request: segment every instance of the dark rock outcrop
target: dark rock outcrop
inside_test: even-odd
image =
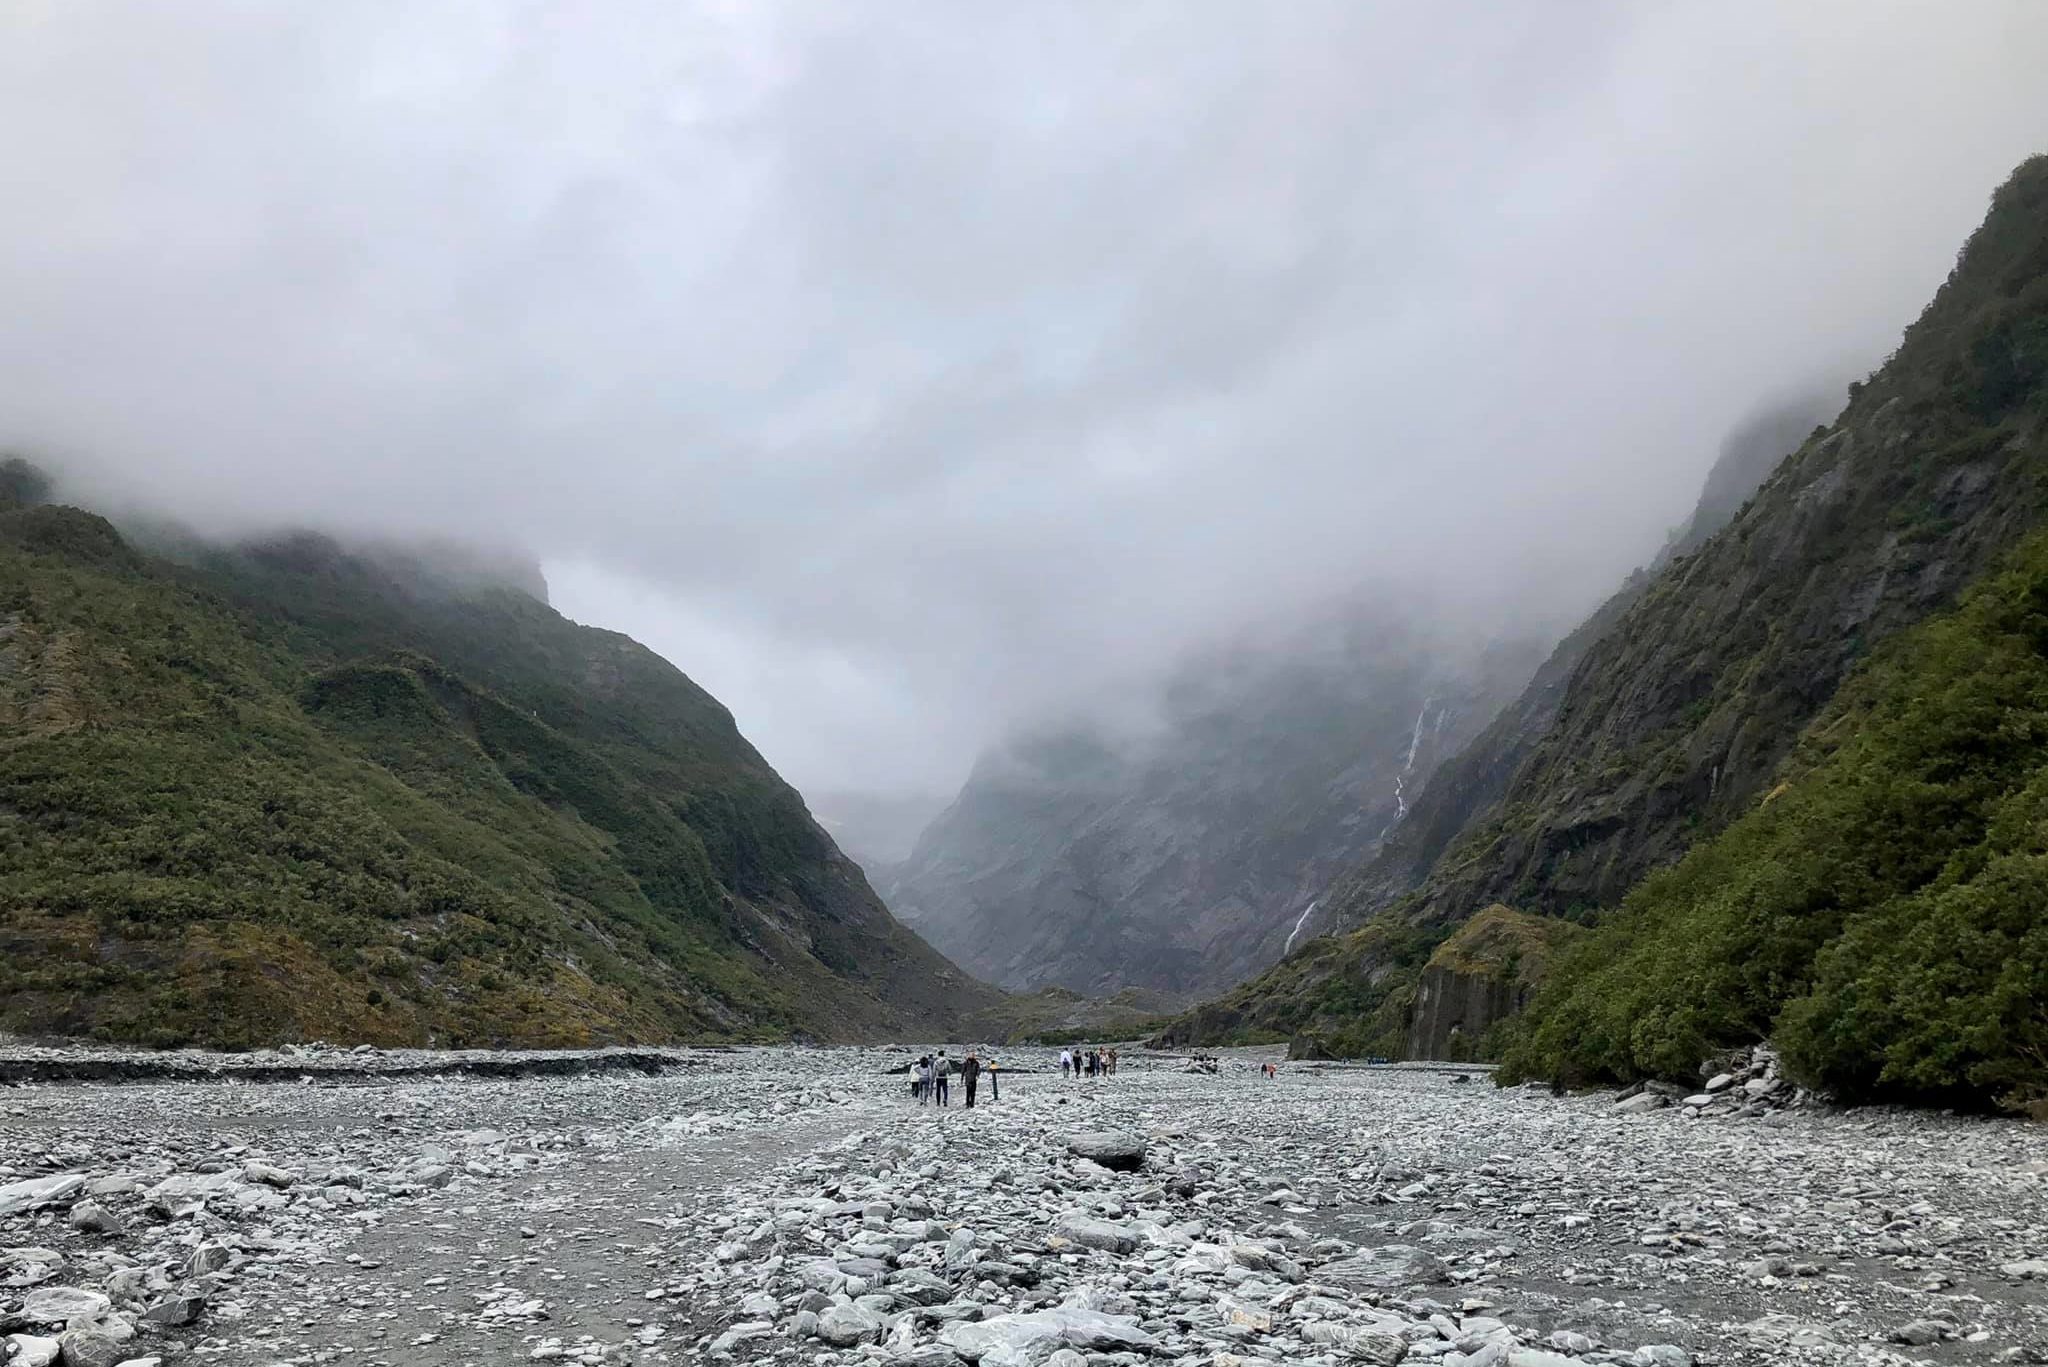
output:
[[[1434,952],[1420,974],[1411,1011],[1407,1050],[1409,1058],[1466,1061],[1480,1056],[1486,1034],[1495,1024],[1519,1012],[1542,981],[1553,950],[1578,929],[1569,923],[1523,914],[1498,903],[1478,913]]]

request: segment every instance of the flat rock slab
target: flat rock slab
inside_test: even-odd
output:
[[[1391,1290],[1416,1285],[1447,1284],[1451,1279],[1447,1265],[1433,1254],[1419,1247],[1398,1244],[1363,1250],[1315,1268],[1314,1278],[1341,1286]]]
[[[61,1174],[55,1176],[25,1180],[0,1186],[0,1218],[66,1201],[84,1188],[86,1178],[78,1174]]]
[[[1062,1349],[1114,1352],[1154,1353],[1160,1346],[1158,1340],[1127,1317],[1074,1308],[1057,1308],[1025,1314],[998,1315],[983,1321],[949,1324],[939,1336],[958,1355],[975,1363],[992,1354],[1004,1361],[1044,1364]]]

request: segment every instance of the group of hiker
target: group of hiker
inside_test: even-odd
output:
[[[1063,1049],[1060,1059],[1062,1077],[1071,1076],[1075,1078],[1113,1076],[1117,1069],[1118,1053],[1114,1048],[1092,1048],[1085,1051]]]
[[[948,1058],[944,1050],[919,1058],[911,1067],[913,1097],[922,1105],[951,1106],[952,1077],[957,1073],[964,1095],[964,1105],[969,1108],[975,1107],[980,1080],[986,1075],[989,1087],[989,1101],[999,1100],[999,1066],[993,1053],[984,1058],[971,1048],[964,1057],[956,1063]]]
[[[985,1086],[987,1102],[999,1100],[999,1065],[993,1053],[981,1048],[970,1048],[962,1057],[953,1060],[943,1049],[921,1056],[907,1066],[913,1099],[922,1106],[950,1107],[956,1099],[969,1108],[975,1107]],[[1083,1048],[1061,1049],[1059,1064],[1062,1077],[1078,1079],[1115,1076],[1119,1062],[1118,1050],[1106,1047]]]

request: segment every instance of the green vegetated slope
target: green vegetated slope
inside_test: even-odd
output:
[[[425,554],[351,551],[311,535],[227,550],[185,545],[146,555],[99,516],[16,499],[0,509],[0,1029],[150,1042],[238,1045],[318,1037],[386,1043],[554,1044],[807,1035],[841,1038],[941,1025],[997,999],[897,925],[716,702],[670,665],[625,637],[572,624],[537,599]]]
[[[2025,1103],[2048,1097],[2048,534],[2037,534],[1956,610],[1897,637],[1853,676],[1802,739],[1778,784],[1749,814],[1634,890],[1614,918],[1556,961],[1550,989],[1538,994],[1507,1056],[1509,1072],[1575,1081],[1656,1076],[1696,1081],[1698,1062],[1722,1048],[1774,1036],[1796,1074],[1848,1100],[1902,1099],[1935,1104]]]
[[[1104,998],[1088,998],[1065,988],[1051,987],[1028,994],[1011,994],[996,1006],[977,1012],[962,1022],[961,1032],[964,1037],[1000,1043],[1058,1044],[1125,1041],[1151,1036],[1164,1022],[1176,1002],[1158,993],[1131,987]]]
[[[1575,638],[1561,695],[1527,698],[1474,747],[1501,746],[1500,754],[1469,753],[1443,771],[1485,798],[1410,879],[1386,871],[1338,886],[1352,931],[1302,948],[1266,975],[1177,1021],[1166,1034],[1179,1040],[1288,1036],[1306,1029],[1379,1053],[1404,1046],[1412,994],[1430,948],[1467,917],[1494,903],[1582,922],[1600,921],[1643,879],[1752,811],[1849,672],[1883,642],[1941,612],[2042,521],[2048,487],[2048,158],[2034,158],[2003,185],[1942,289],[1879,372],[1854,388],[1842,414],[1789,455],[1729,523],[1604,608],[1595,639]]]

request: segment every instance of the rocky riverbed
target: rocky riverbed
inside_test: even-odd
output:
[[[1215,1073],[1132,1052],[1114,1079],[1061,1080],[1050,1053],[1010,1050],[1000,1100],[935,1112],[910,1102],[901,1053],[884,1050],[653,1051],[579,1070],[437,1069],[429,1056],[308,1052],[86,1073],[125,1081],[28,1080],[0,1087],[0,1336],[16,1364],[161,1364],[825,1363],[1079,1367],[1131,1363],[1441,1363],[1451,1367],[1755,1363],[2048,1362],[2048,1130],[2021,1122],[1740,1104],[1617,1104],[1614,1094],[1559,1097],[1439,1072],[1287,1065],[1269,1082],[1250,1053],[1226,1054]],[[46,1063],[11,1077],[60,1079]]]

